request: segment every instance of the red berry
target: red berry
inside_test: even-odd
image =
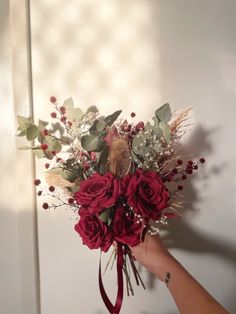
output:
[[[179,159],[178,161],[177,159],[177,165],[182,165],[183,163],[183,161]]]
[[[131,128],[131,127],[130,123],[129,125],[124,126],[123,130],[125,131],[123,132],[130,132]]]
[[[52,112],[51,115],[52,118],[57,118],[57,116],[56,112]]]
[[[193,165],[193,161],[191,160],[189,160],[188,163],[191,167]]]
[[[41,148],[42,150],[46,150],[48,148],[48,144],[44,143],[42,145],[41,143]]]
[[[48,163],[47,164],[46,162],[45,167],[47,170],[50,166],[50,164]]]
[[[63,123],[65,123],[67,118],[64,116],[62,117],[61,117],[60,121]]]
[[[70,121],[67,122],[67,123],[70,128],[72,126],[72,122]]]
[[[192,174],[193,173],[192,169],[188,168],[186,170],[188,174]]]
[[[88,163],[87,163],[86,162],[83,166],[83,168],[86,172],[90,167]]]
[[[59,109],[61,114],[64,115],[66,111],[66,108],[63,106],[62,105]]]
[[[49,207],[48,203],[43,203],[42,207],[45,209],[48,209]]]
[[[195,170],[199,169],[198,168],[198,165],[194,165],[193,168]]]
[[[69,198],[68,201],[69,204],[73,204],[74,203],[74,199],[73,198]]]
[[[178,187],[178,190],[183,190],[183,186],[182,185],[178,185],[177,189]]]
[[[186,180],[187,179],[187,175],[182,175],[182,180]]]
[[[57,101],[57,98],[55,96],[51,96],[50,98],[50,102],[54,103],[54,105]]]
[[[42,195],[42,191],[38,191],[38,196],[41,196]]]
[[[199,160],[201,163],[205,163],[205,159],[204,158],[200,158]]]
[[[34,182],[34,186],[35,185],[37,186],[41,184],[41,181],[38,179],[37,178]]]
[[[137,115],[133,112],[131,114],[132,119],[133,118]]]
[[[54,192],[55,191],[55,187],[54,186],[50,186],[49,189],[50,192]]]
[[[172,180],[174,177],[176,175],[172,172],[171,171],[168,175],[168,179]]]
[[[54,150],[50,152],[53,154],[54,155],[58,154],[57,153],[57,151]]]
[[[178,174],[178,169],[177,168],[173,168],[172,171],[173,174]]]
[[[49,131],[46,129],[43,130],[43,135],[46,136],[49,134]]]

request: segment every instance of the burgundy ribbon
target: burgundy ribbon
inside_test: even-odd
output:
[[[117,245],[117,270],[118,288],[116,301],[115,305],[112,304],[107,295],[102,281],[101,266],[101,258],[100,256],[99,269],[99,286],[101,295],[104,302],[110,314],[119,314],[121,309],[121,307],[123,300],[123,269],[122,271],[123,265],[123,248],[122,244],[118,242]]]

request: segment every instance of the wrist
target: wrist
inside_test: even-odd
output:
[[[155,276],[161,281],[163,282],[168,281],[169,274],[171,274],[177,266],[178,268],[179,262],[170,254],[167,256],[162,257],[164,258],[159,259],[158,263],[156,265],[154,272]]]

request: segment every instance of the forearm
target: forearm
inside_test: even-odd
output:
[[[182,265],[171,256],[169,256],[160,264],[155,272],[159,279],[165,282],[169,290],[172,295],[179,310],[183,314],[212,314],[219,314],[228,313],[198,282],[188,273]]]
[[[169,252],[158,237],[154,237],[146,234],[145,241],[135,247],[131,248],[134,257],[145,267],[151,272],[155,274],[161,281],[165,282],[181,314],[225,314],[229,313],[189,274],[186,270]]]

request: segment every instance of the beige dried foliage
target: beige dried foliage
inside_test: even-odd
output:
[[[190,118],[190,113],[192,113],[192,108],[188,108],[176,114],[170,124],[171,134],[176,134],[180,128],[181,127],[182,127],[184,122]]]
[[[65,189],[67,187],[72,187],[80,184],[80,180],[78,179],[73,182],[71,182],[61,177],[61,175],[53,173],[45,173],[45,179],[48,186],[52,186],[59,187],[63,189]]]

